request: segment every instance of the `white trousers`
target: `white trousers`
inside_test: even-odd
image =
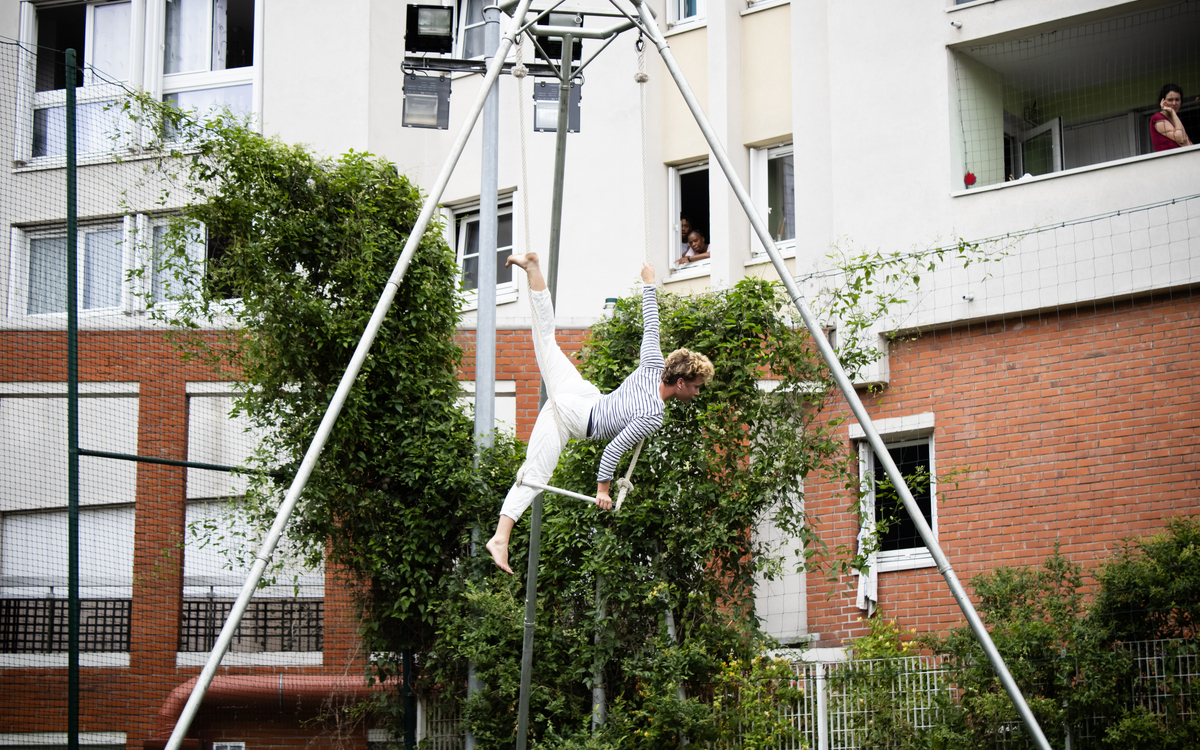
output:
[[[542,374],[553,400],[547,402],[539,413],[528,444],[526,460],[522,467],[524,478],[547,485],[557,465],[566,440],[586,438],[590,413],[600,394],[596,386],[586,381],[558,346],[555,337],[554,315],[549,292],[544,290],[532,293],[532,304],[535,310],[533,335],[539,337]],[[518,521],[539,490],[523,485],[513,485],[502,506],[501,514]],[[560,435],[554,412],[555,405],[566,436]]]

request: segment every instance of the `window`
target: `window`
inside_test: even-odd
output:
[[[478,200],[465,204],[459,204],[448,210],[447,241],[455,248],[462,273],[463,288],[467,291],[467,308],[475,307],[478,287],[480,256],[480,219]],[[512,195],[510,190],[507,195],[501,193],[497,222],[496,259],[497,303],[515,302],[517,295],[517,284],[513,277],[512,268],[505,265],[507,259],[514,251],[513,209]]]
[[[206,272],[201,264],[213,263],[223,255],[227,242],[208,234],[203,226],[172,225],[171,218],[137,214],[116,222],[83,223],[78,228],[76,258],[79,288],[77,302],[79,311],[101,314],[123,313],[141,309],[149,303],[160,305],[175,302],[198,291],[197,274]],[[13,229],[8,314],[15,317],[66,313],[66,263],[67,241],[65,226],[42,229]],[[212,292],[227,299],[237,296],[234,289],[214,285],[218,282],[206,277]],[[188,258],[187,262],[174,256],[173,250],[181,245]]]
[[[511,435],[515,433],[517,422],[516,393],[516,381],[504,381],[496,380],[494,394],[494,408],[495,428]],[[475,391],[475,381],[460,381],[462,393],[458,400],[457,405],[467,411],[474,419]]]
[[[779,250],[794,250],[796,231],[795,208],[795,186],[793,146],[789,144],[766,149],[751,149],[751,194],[752,200],[767,224]],[[766,253],[756,234],[751,228],[751,245],[755,254]]]
[[[131,1],[85,2],[48,5],[21,3],[21,42],[31,60],[20,68],[18,83],[18,131],[14,147],[14,159],[19,165],[35,159],[65,155],[65,49],[77,50],[77,153],[82,155],[107,153],[135,145],[127,140],[136,129],[120,119],[119,109],[109,108],[113,101],[140,87],[161,94],[164,100],[181,107],[205,110],[222,105],[242,113],[253,113],[255,13],[253,0],[165,0],[164,5],[148,4],[144,39]],[[162,59],[143,59],[142,49],[162,49]]]
[[[874,521],[879,530],[879,561],[881,570],[896,569],[891,563],[899,563],[901,568],[915,557],[923,558],[928,556],[928,552],[911,517],[894,489],[888,485],[882,465],[868,444],[864,440],[860,445],[860,470],[871,486],[868,503],[874,514]],[[936,531],[933,499],[935,480],[932,475],[931,438],[921,438],[911,441],[891,442],[886,445],[889,454],[904,477],[925,521]]]
[[[78,229],[76,247],[69,249],[65,227],[27,233],[18,233],[14,239],[18,250],[14,255],[9,310],[17,314],[36,315],[65,313],[67,308],[66,272],[68,251],[74,251],[78,276],[77,306],[83,312],[119,309],[123,303],[123,276],[126,250],[131,248],[125,223],[112,223],[81,225]]]
[[[22,5],[27,47],[35,57],[31,75],[22,65],[20,88],[31,103],[31,120],[23,123],[15,157],[20,163],[32,158],[60,156],[65,154],[65,108],[66,84],[65,49],[74,48],[77,54],[77,121],[76,150],[81,154],[110,151],[117,146],[121,128],[116,111],[106,111],[110,103],[125,92],[125,85],[130,81],[134,45],[131,36],[132,2],[84,3],[35,9],[29,2]]]
[[[688,250],[688,239],[683,232],[685,223],[703,236],[706,241],[711,242],[709,218],[709,164],[705,161],[668,169],[670,225],[668,235],[672,239],[669,251],[669,266],[673,272],[695,268],[706,268],[709,264],[708,259],[690,263],[682,263],[681,260]]]
[[[0,658],[2,666],[66,666],[66,653],[69,646],[67,629],[68,563],[68,517],[65,508],[45,512],[4,514],[0,519],[0,654],[42,654],[59,656],[59,660],[30,660],[26,657]],[[131,629],[134,532],[134,507],[81,509],[79,518],[80,622],[80,651],[90,654],[124,653],[123,661],[88,661],[93,666],[127,666]]]
[[[202,112],[215,108],[226,107],[235,112],[248,114],[253,111],[254,19],[254,0],[166,0],[163,39],[163,100],[184,109],[196,109]]]
[[[668,0],[668,28],[700,21],[704,18],[706,0]]]
[[[1191,73],[1200,63],[1200,51],[1188,31],[1200,27],[1200,5],[1186,2],[1152,8],[1117,17],[987,44],[964,45],[954,49],[958,125],[951,129],[962,161],[961,172],[953,175],[954,187],[984,186],[1152,153],[1148,119],[1158,111],[1162,85],[1194,80]],[[1189,134],[1200,133],[1200,101],[1187,88],[1179,116]]]

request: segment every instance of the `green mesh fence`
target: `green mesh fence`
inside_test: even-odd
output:
[[[122,105],[134,87],[130,48],[112,29],[129,28],[131,4],[33,7],[32,43],[0,42],[0,75],[13,95],[0,96],[0,143],[10,156],[11,168],[0,172],[0,222],[8,250],[0,267],[5,309],[0,358],[0,746],[69,746],[75,728],[80,746],[155,747],[163,745],[247,575],[253,534],[232,508],[247,486],[247,475],[222,469],[244,464],[262,436],[230,414],[237,383],[196,364],[186,364],[146,309],[165,302],[168,291],[198,284],[155,263],[168,221],[180,205],[162,201],[147,148],[159,135],[148,123],[131,120]],[[256,593],[191,734],[191,743],[240,742],[267,736],[305,741],[340,733],[366,747],[366,727],[338,728],[312,719],[330,708],[365,696],[348,600],[326,602],[325,572],[292,565]],[[187,35],[215,17],[189,18],[189,3],[167,5],[165,72],[210,81],[204,89],[160,93],[163,100],[184,107],[223,105],[248,112],[250,85],[238,71],[252,63],[238,48],[237,14],[254,4],[220,0],[213,7],[229,16],[230,28],[198,42]],[[78,685],[69,680],[71,588],[69,565],[68,301],[77,305],[78,417]],[[59,43],[77,47],[76,101],[77,233],[68,234],[67,66]],[[213,251],[202,230],[194,239],[197,258]],[[69,256],[77,265],[75,289],[66,281]]]

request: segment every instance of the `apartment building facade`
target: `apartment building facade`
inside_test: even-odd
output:
[[[876,327],[884,357],[863,382],[868,408],[898,461],[943,478],[918,489],[929,521],[962,580],[1001,564],[1036,564],[1055,546],[1086,566],[1100,562],[1124,536],[1149,532],[1196,508],[1194,356],[1200,347],[1195,290],[1200,267],[1200,149],[1153,152],[1148,132],[1163,83],[1183,88],[1182,122],[1200,135],[1199,2],[997,0],[923,3],[659,0],[653,4],[668,42],[805,292],[819,300],[836,253],[917,251],[974,240],[996,260],[967,267],[950,259],[923,275],[919,290]],[[333,155],[353,148],[385,155],[421,187],[432,184],[481,79],[477,74],[453,74],[448,130],[402,128],[405,6],[377,0],[345,0],[337,8],[309,0],[134,0],[121,2],[0,2],[0,36],[13,41],[0,116],[12,165],[0,174],[0,204],[10,248],[0,276],[6,292],[0,401],[5,490],[0,509],[0,594],[18,624],[0,659],[2,745],[61,745],[66,675],[61,640],[21,641],[36,623],[53,623],[65,583],[64,300],[53,296],[53,263],[76,251],[86,272],[80,340],[83,414],[84,448],[225,465],[240,462],[254,440],[229,415],[231,386],[178,359],[142,308],[160,280],[136,276],[169,210],[145,184],[136,158],[115,159],[107,103],[128,86],[189,108],[225,105],[253,116],[264,132]],[[642,261],[654,262],[667,292],[724,289],[746,276],[775,273],[664,68],[649,46],[641,64],[630,32],[599,55],[581,84],[580,129],[568,138],[558,316],[560,338],[575,348],[611,298],[632,290]],[[241,576],[188,530],[222,528],[218,500],[243,491],[226,473],[89,459],[84,464],[84,566],[106,571],[83,591],[98,620],[95,649],[85,653],[83,730],[90,745],[154,747],[198,667]],[[361,672],[351,604],[333,571],[299,571],[301,587],[279,585],[255,597],[262,628],[226,659],[223,684],[196,723],[196,742],[304,744],[335,676]],[[876,557],[872,575],[832,583],[805,571],[761,583],[760,610],[766,629],[785,642],[837,648],[863,630],[858,619],[878,607],[908,628],[939,629],[957,622],[956,609],[928,554],[901,522]],[[548,243],[554,135],[533,130],[535,80],[500,79],[499,258]],[[524,277],[502,273],[498,280],[497,419],[526,437],[536,414],[537,382]],[[81,246],[65,248],[61,116],[65,85],[50,51],[81,49],[81,129],[97,136],[81,144]],[[478,262],[480,134],[475,132],[441,202],[442,223],[467,277]],[[811,477],[803,489],[828,542],[854,544],[862,528],[843,496]],[[455,8],[455,58],[478,58],[482,0],[429,0]],[[710,259],[681,264],[683,216],[709,240]],[[474,381],[475,309],[464,311],[465,382]],[[868,476],[875,460],[850,423],[844,437]]]

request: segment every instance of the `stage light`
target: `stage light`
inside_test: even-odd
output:
[[[557,82],[538,81],[534,87],[534,131],[539,132],[557,132],[559,96],[559,86]],[[580,129],[580,104],[582,82],[572,82],[568,95],[568,133],[578,133]]]
[[[405,39],[405,49],[409,52],[451,53],[453,49],[453,7],[409,5],[407,11],[407,19]]]
[[[450,95],[451,91],[450,79],[447,75],[433,76],[423,76],[410,73],[404,75],[402,126],[423,128],[448,129]]]

